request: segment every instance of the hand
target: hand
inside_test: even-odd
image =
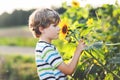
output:
[[[84,50],[86,46],[86,45],[83,39],[81,39],[78,43],[78,45],[76,49],[76,50],[80,52]]]

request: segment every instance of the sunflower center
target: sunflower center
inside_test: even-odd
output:
[[[67,30],[67,25],[64,25],[62,29],[62,33],[65,34],[67,33],[68,29]]]
[[[73,2],[74,5],[78,5],[77,2]]]

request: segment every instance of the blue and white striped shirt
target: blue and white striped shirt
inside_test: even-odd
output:
[[[35,57],[37,66],[38,77],[39,75],[40,80],[66,80],[67,78],[65,74],[63,73],[58,69],[57,68],[63,61],[59,53],[56,49],[54,45],[48,43],[43,41],[39,41],[36,45],[35,53]]]

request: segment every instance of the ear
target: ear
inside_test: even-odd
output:
[[[43,27],[39,27],[39,31],[42,33],[44,33],[44,28]]]

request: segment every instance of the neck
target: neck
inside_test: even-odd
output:
[[[42,37],[38,40],[40,41],[44,41],[48,43],[51,43],[51,40],[43,37]]]

